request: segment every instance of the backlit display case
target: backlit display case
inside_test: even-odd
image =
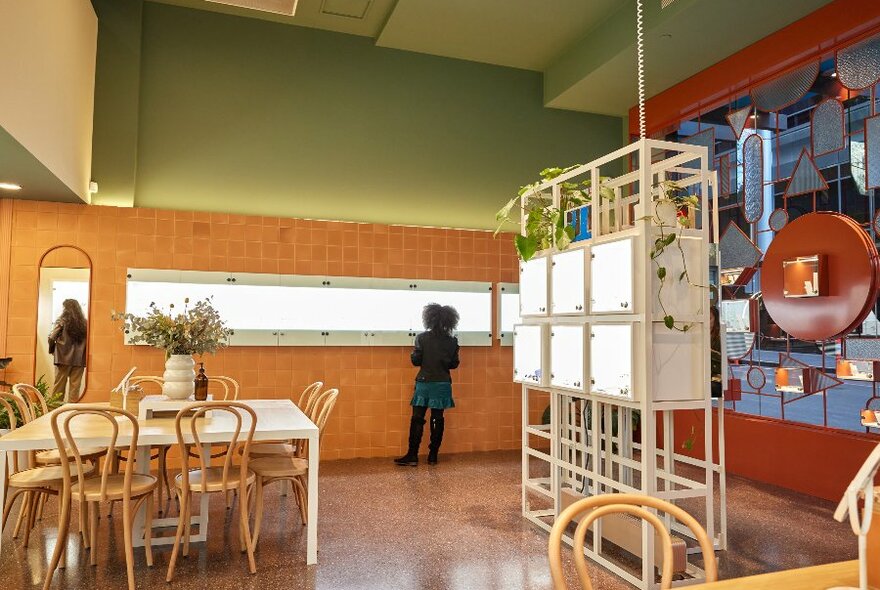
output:
[[[550,386],[582,391],[586,391],[585,365],[586,357],[586,336],[588,325],[552,325],[550,329]]]
[[[548,258],[542,256],[520,263],[520,312],[522,316],[546,316],[548,312]]]
[[[590,282],[591,313],[633,313],[633,246],[631,237],[591,246]]]
[[[592,393],[630,399],[634,399],[633,384],[633,328],[631,324],[593,324],[590,328],[591,335],[590,344],[590,381]]]
[[[585,311],[585,259],[586,253],[585,249],[578,248],[551,255],[551,315],[583,315]]]
[[[547,325],[517,325],[514,329],[514,382],[542,386],[547,385],[545,337]]]

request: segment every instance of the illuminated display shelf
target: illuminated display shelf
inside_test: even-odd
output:
[[[709,174],[706,147],[643,139],[538,186],[535,190],[559,204],[561,183],[588,180],[596,187],[605,176],[604,186],[613,189],[616,198],[589,204],[591,239],[574,242],[563,252],[552,248],[521,264],[520,282],[521,316],[514,335],[514,380],[523,385],[523,516],[548,532],[563,507],[582,495],[613,492],[646,494],[671,501],[698,497],[706,512],[696,515],[720,550],[726,549],[726,482],[723,440],[723,406],[718,406],[718,447],[716,455],[711,390],[708,292],[699,286],[709,283],[709,226],[708,199],[714,197],[714,178]],[[644,201],[638,187],[652,187],[671,179],[700,197],[698,229],[680,229],[680,239],[653,261],[650,252],[659,234],[671,232],[652,221],[658,188],[653,188]],[[637,576],[601,549],[601,522],[593,527],[593,545],[587,556],[642,590],[654,587],[653,540],[642,534],[643,576]],[[674,445],[675,410],[704,410],[702,457],[721,457],[719,464],[686,456]],[[537,409],[550,403],[550,425],[535,423]],[[682,538],[693,539],[683,527],[667,519],[665,524]],[[666,277],[659,304],[657,266],[666,267]],[[663,316],[673,315],[684,330],[669,330]],[[693,285],[675,280],[684,270],[684,258]],[[698,566],[687,566],[691,582],[703,576]],[[533,473],[534,460],[549,463],[550,477],[544,468]],[[614,177],[607,170],[635,169]],[[661,423],[664,430],[659,445],[656,437]],[[720,503],[715,496],[716,485],[720,486]],[[632,426],[637,415],[639,428]]]

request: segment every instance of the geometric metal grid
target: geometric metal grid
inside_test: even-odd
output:
[[[784,194],[785,198],[830,189],[824,178],[807,152],[805,147],[799,156]]]
[[[809,90],[817,78],[820,70],[820,63],[816,61],[783,75],[752,89],[750,93],[753,102],[759,109],[770,112],[774,112],[793,104],[802,98]]]
[[[789,218],[788,212],[784,209],[778,208],[771,213],[769,220],[770,229],[776,232],[780,231],[788,222]]]
[[[811,116],[811,137],[813,156],[814,157],[842,150],[845,146],[844,111],[843,105],[839,100],[831,98],[822,101],[814,109]]]
[[[871,86],[880,81],[880,34],[869,38],[839,50],[837,54],[837,68],[838,78],[842,85],[851,90],[860,90]]]
[[[731,112],[726,115],[727,120],[734,133],[737,140],[739,139],[744,129],[753,108],[752,106],[747,106]]]
[[[743,172],[744,178],[743,185],[744,197],[743,206],[744,218],[749,223],[756,223],[763,215],[764,170],[763,155],[763,141],[760,135],[754,134],[746,138],[743,144]]]
[[[865,159],[866,181],[866,188],[880,188],[880,115],[876,115],[865,119]]]
[[[719,250],[721,257],[720,269],[756,267],[761,258],[762,252],[736,224],[730,222],[719,240]]]

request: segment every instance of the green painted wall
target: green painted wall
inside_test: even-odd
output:
[[[93,196],[93,204],[131,206],[134,201],[136,175],[139,104],[142,0],[91,0],[99,22],[96,70],[92,157],[92,179],[99,182],[99,193]]]
[[[541,74],[375,47],[369,39],[146,2],[143,7],[135,204],[139,206],[422,225],[491,228],[495,210],[545,166],[586,161],[621,146],[622,119],[543,108]]]

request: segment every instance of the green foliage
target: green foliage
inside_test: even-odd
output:
[[[508,224],[519,225],[521,216],[524,220],[520,235],[515,239],[515,246],[520,258],[525,261],[529,260],[539,251],[555,246],[560,250],[566,249],[574,239],[576,232],[575,228],[566,223],[565,212],[588,204],[592,201],[591,180],[576,182],[563,181],[559,183],[560,193],[560,203],[558,208],[554,206],[552,196],[549,190],[539,191],[538,187],[580,166],[574,165],[566,168],[554,167],[544,169],[539,173],[540,179],[530,184],[520,187],[518,193],[497,212],[495,218],[498,225],[495,231],[495,237]],[[601,199],[614,200],[614,190],[600,184],[599,194]],[[608,179],[603,177],[602,182]]]
[[[683,228],[691,226],[691,221],[686,213],[682,213],[682,207],[686,211],[693,207],[695,212],[700,203],[697,196],[688,193],[674,181],[665,181],[656,185],[662,190],[662,195],[654,201],[654,214],[651,219],[658,226],[660,234],[655,240],[649,256],[656,267],[656,274],[659,280],[659,285],[657,293],[658,302],[664,314],[664,324],[668,329],[686,332],[692,328],[694,324],[686,324],[680,325],[673,316],[668,313],[662,296],[667,277],[667,269],[658,260],[667,249],[674,244],[677,248],[681,258],[683,270],[678,277],[679,283],[686,280],[691,287],[706,288],[692,282],[689,276],[686,257],[680,241]],[[658,208],[662,204],[670,204],[676,212],[676,227],[671,226],[659,215]],[[670,234],[665,232],[671,228]]]
[[[41,375],[34,386],[40,393],[46,401],[47,408],[50,412],[64,404],[64,393],[62,392],[51,396],[49,383],[45,380],[45,375]],[[8,413],[4,407],[0,407],[0,429],[10,429],[10,422]],[[13,404],[13,411],[17,425],[21,425],[23,421],[17,406]]]
[[[151,303],[149,313],[144,318],[133,314],[113,313],[110,319],[122,322],[121,329],[131,334],[131,343],[144,343],[165,351],[167,355],[187,355],[213,353],[228,345],[230,331],[220,317],[219,312],[212,306],[210,298],[196,302],[192,308],[188,307],[189,301],[187,297],[183,312],[175,315],[173,303],[167,313],[159,309],[155,303]]]

